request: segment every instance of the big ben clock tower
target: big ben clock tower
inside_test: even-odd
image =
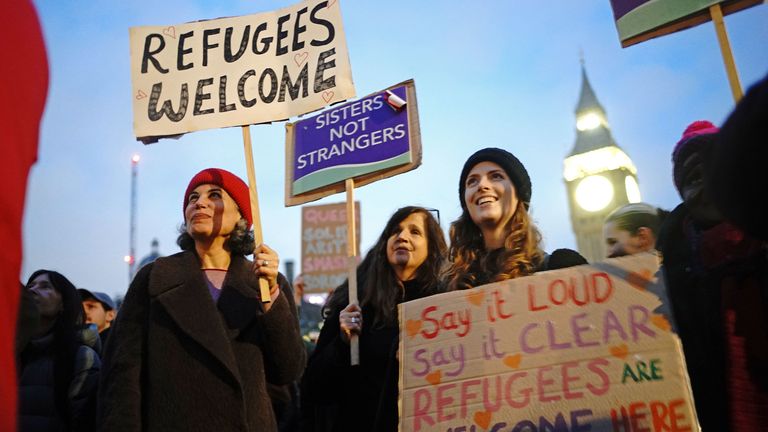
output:
[[[598,101],[587,77],[582,60],[582,84],[580,97],[575,111],[576,123],[576,141],[571,151],[565,159],[563,175],[567,188],[572,227],[577,239],[577,246],[580,253],[591,262],[602,260],[605,256],[605,247],[602,237],[603,221],[610,212],[623,205],[641,200],[637,179],[637,170],[629,157],[614,141],[607,120],[605,110]]]

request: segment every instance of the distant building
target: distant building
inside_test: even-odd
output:
[[[602,236],[603,221],[608,214],[615,209],[628,203],[641,201],[637,178],[637,170],[629,156],[617,145],[612,136],[604,109],[597,99],[588,79],[582,62],[582,85],[580,97],[575,110],[576,122],[576,141],[571,151],[565,159],[563,175],[567,188],[572,227],[576,236],[578,251],[591,262],[605,259],[605,247]]]
[[[136,272],[146,265],[154,261],[160,257],[159,248],[159,242],[155,237],[151,244],[151,250],[149,254],[143,258],[141,260],[136,268]]]

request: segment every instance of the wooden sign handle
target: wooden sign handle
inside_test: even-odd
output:
[[[345,183],[346,195],[347,243],[348,285],[349,297],[348,295],[349,304],[358,304],[357,275],[357,262],[355,214],[354,189],[354,179],[347,179]],[[360,364],[359,349],[359,336],[355,334],[350,336],[350,364],[353,366]]]
[[[743,94],[730,45],[724,22],[720,2],[709,7],[711,17],[715,27],[721,51],[734,101],[738,104]]]
[[[263,243],[263,238],[261,224],[254,164],[253,161],[253,156],[249,126],[242,126],[246,165],[251,201],[251,210],[253,223],[254,239],[254,246],[258,247]],[[259,279],[259,285],[262,302],[267,303],[271,302],[270,288],[267,279],[263,277]],[[256,248],[254,251],[254,262],[255,260]]]

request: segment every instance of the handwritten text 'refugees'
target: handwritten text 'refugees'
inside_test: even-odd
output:
[[[503,290],[468,292],[466,307],[456,309],[456,303],[440,306],[430,305],[421,310],[419,319],[406,322],[407,336],[433,340],[446,333],[451,336],[439,343],[428,343],[410,352],[407,373],[412,377],[423,378],[434,385],[418,387],[412,395],[413,411],[409,413],[412,429],[418,431],[427,426],[465,419],[470,414],[469,407],[482,406],[489,414],[503,409],[530,410],[532,404],[581,399],[606,395],[614,383],[608,372],[609,360],[605,358],[576,359],[558,364],[544,364],[517,370],[523,357],[546,356],[555,351],[572,350],[626,343],[636,344],[642,339],[655,339],[658,335],[651,322],[652,312],[642,305],[617,303],[615,308],[608,306],[616,293],[611,277],[602,271],[564,279],[555,279],[544,285],[529,285],[525,291],[527,315],[532,313],[528,322],[518,323],[513,327],[503,325],[504,341],[495,328],[481,325],[480,347],[464,347],[468,336],[473,332],[473,323],[482,322],[488,323],[501,322],[520,317]],[[496,361],[513,370],[490,376],[469,378],[459,382],[441,382],[441,377],[460,377],[468,363],[468,351],[479,352],[483,362]],[[537,318],[537,314],[546,311],[554,312],[563,307],[570,307],[572,314],[558,317],[558,323]],[[480,312],[485,319],[473,320],[472,314]],[[606,305],[596,309],[580,309],[591,305]],[[592,413],[581,410],[576,417]]]
[[[334,158],[352,152],[403,138],[406,134],[405,124],[399,124],[381,129],[369,130],[369,124],[370,116],[358,117],[366,114],[381,109],[385,106],[384,95],[380,94],[374,97],[361,100],[326,112],[320,115],[315,119],[314,126],[317,130],[328,127],[330,146],[313,150],[299,156],[297,168],[302,169]]]
[[[241,29],[233,27],[210,27],[201,32],[189,31],[172,37],[159,33],[152,33],[145,36],[141,65],[141,74],[153,73],[168,74],[171,70],[183,71],[195,68],[205,68],[222,60],[227,63],[243,63],[243,71],[236,81],[237,103],[244,108],[251,108],[260,101],[266,104],[285,101],[287,94],[292,100],[309,97],[309,62],[306,58],[300,59],[303,65],[294,80],[286,64],[279,73],[269,66],[260,71],[249,67],[260,62],[261,57],[279,57],[301,51],[307,44],[313,47],[322,47],[333,43],[337,32],[332,22],[323,18],[322,13],[328,5],[328,0],[314,6],[311,11],[306,6],[294,13],[278,16],[276,24],[265,22],[250,24]],[[173,102],[166,98],[158,111],[158,106],[163,90],[163,81],[153,84],[148,106],[148,119],[158,122],[164,115],[174,122],[180,122],[187,113],[190,99],[188,82],[181,83],[177,110],[173,109]],[[316,94],[336,86],[335,76],[326,74],[337,65],[332,57],[337,53],[334,47],[319,53],[314,71],[312,91]],[[214,76],[198,80],[194,96],[193,117],[214,113],[216,108],[207,106],[206,101],[211,99]],[[218,113],[238,110],[238,104],[227,101],[228,86],[232,85],[227,75],[218,76]],[[308,25],[323,27],[323,38],[304,39]],[[163,64],[157,56],[165,50],[175,50],[177,60],[172,64]],[[258,80],[257,93],[246,91],[254,88],[252,80]],[[201,53],[202,59],[199,64],[192,61],[192,57],[199,58]],[[295,62],[289,60],[282,63],[291,64]]]

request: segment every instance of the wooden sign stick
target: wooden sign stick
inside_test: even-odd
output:
[[[262,244],[263,240],[262,230],[260,220],[260,214],[254,165],[253,160],[253,156],[249,126],[245,124],[242,128],[245,156],[247,171],[251,202],[251,210],[253,223],[254,239],[254,246],[258,247]],[[271,302],[270,288],[267,279],[263,277],[259,279],[259,283],[261,298],[263,303],[267,303]],[[254,251],[254,263],[255,261],[256,249]]]
[[[358,304],[357,275],[356,227],[355,216],[354,187],[354,179],[347,179],[345,183],[346,191],[346,209],[347,231],[348,278],[349,304]],[[360,364],[359,351],[359,336],[354,334],[350,336],[350,364],[353,366]]]
[[[722,10],[719,3],[717,3],[709,7],[711,17],[715,27],[721,51],[734,100],[738,104],[743,94],[726,30],[723,18]]]

